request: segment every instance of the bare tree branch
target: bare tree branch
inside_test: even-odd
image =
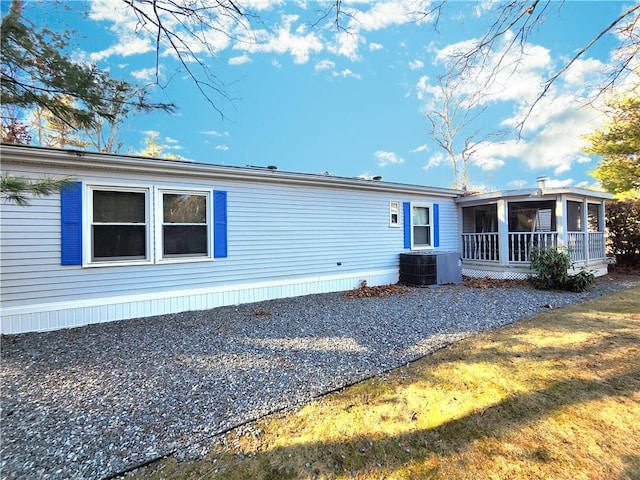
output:
[[[490,139],[496,139],[502,136],[506,132],[498,131],[487,131],[482,128],[472,129],[472,125],[476,125],[478,119],[486,112],[486,107],[483,103],[485,96],[482,92],[474,92],[466,95],[462,90],[462,78],[449,73],[438,78],[437,91],[434,95],[433,103],[426,108],[423,113],[429,124],[427,132],[437,145],[446,153],[453,170],[453,187],[466,189],[469,181],[468,169],[469,163],[478,152],[480,145]]]
[[[236,36],[237,28],[249,34],[249,22],[258,18],[247,12],[243,12],[239,5],[231,0],[219,0],[215,2],[204,0],[192,0],[188,2],[177,0],[122,0],[132,11],[138,22],[137,27],[139,32],[146,32],[155,40],[155,70],[156,84],[160,85],[162,49],[166,47],[169,53],[177,59],[181,68],[185,71],[205,100],[224,118],[223,110],[219,104],[221,98],[227,101],[231,101],[227,86],[199,54],[199,50],[204,51],[211,57],[215,58],[218,52],[210,36],[214,33],[221,34],[231,39],[240,40]]]
[[[514,74],[525,53],[526,42],[535,28],[540,28],[545,20],[545,15],[552,6],[560,10],[565,2],[554,2],[550,0],[535,0],[528,4],[516,0],[496,5],[496,19],[482,38],[466,51],[456,52],[450,65],[451,74],[463,76],[472,71],[488,70],[484,87],[488,88],[498,75],[507,70]],[[627,70],[640,51],[640,42],[635,32],[640,16],[640,4],[636,4],[623,12],[607,25],[588,43],[579,50],[555,73],[541,85],[541,90],[529,106],[527,111],[516,126],[516,130],[521,133],[527,120],[536,106],[548,93],[551,88],[571,67],[579,59],[606,35],[617,30],[626,31],[629,38],[620,48],[622,60],[612,69],[607,81],[600,85],[598,95],[614,85]],[[492,57],[496,52],[495,46],[499,40],[508,38],[508,43],[502,48],[498,59]],[[628,21],[631,26],[620,26]]]

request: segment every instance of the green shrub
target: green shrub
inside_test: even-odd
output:
[[[618,263],[622,265],[631,266],[640,266],[640,201],[636,200],[626,200],[608,202],[606,206],[606,224],[608,232],[607,239],[607,244],[609,251],[615,255]]]
[[[564,290],[576,292],[582,292],[589,288],[594,282],[594,274],[583,269],[576,274],[570,275],[568,272],[574,265],[567,252],[554,248],[548,248],[544,249],[536,248],[532,250],[530,257],[531,263],[531,268],[536,271],[536,275],[530,279],[534,286],[541,289],[549,289]]]

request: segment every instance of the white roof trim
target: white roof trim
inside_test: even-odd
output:
[[[506,198],[518,198],[530,200],[542,200],[567,194],[600,199],[613,199],[613,195],[607,192],[600,191],[581,188],[575,188],[570,187],[566,188],[545,188],[540,191],[536,188],[515,190],[510,190],[495,192],[468,195],[459,197],[455,199],[456,203],[461,204],[466,204],[495,201]]]
[[[447,197],[455,198],[463,194],[462,190],[396,183],[390,182],[316,174],[290,172],[258,167],[243,167],[200,163],[182,160],[173,160],[110,154],[75,150],[68,150],[29,146],[2,144],[1,153],[3,160],[22,164],[45,165],[67,170],[61,174],[73,176],[73,169],[82,161],[82,168],[125,172],[132,173],[149,173],[174,176],[179,174],[195,178],[209,178],[218,180],[255,181],[362,190],[383,191]]]

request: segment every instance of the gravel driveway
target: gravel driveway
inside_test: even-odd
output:
[[[539,291],[524,287],[477,289],[454,285],[423,289],[408,288],[406,294],[383,298],[344,299],[340,293],[316,295],[103,324],[53,332],[2,337],[1,349],[1,478],[100,479],[116,475],[155,458],[174,452],[179,457],[194,457],[204,452],[214,434],[281,408],[294,407],[321,394],[406,363],[475,332],[508,324],[546,309],[550,305],[555,308],[640,285],[640,277],[601,278],[590,292],[582,294]]]

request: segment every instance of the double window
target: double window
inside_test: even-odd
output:
[[[90,240],[86,248],[90,248],[89,264],[112,264],[118,262],[135,263],[139,262],[170,261],[212,258],[212,249],[211,194],[206,191],[187,191],[167,189],[133,188],[93,186],[88,187]]]

